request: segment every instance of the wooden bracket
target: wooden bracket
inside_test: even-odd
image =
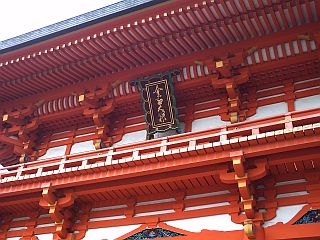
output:
[[[127,203],[126,201],[127,207],[124,211],[124,215],[128,218],[132,218],[135,214],[135,211],[136,199],[130,199],[130,201],[129,199]]]
[[[15,139],[8,136],[3,133],[0,133],[0,142],[6,144],[6,145],[10,145],[20,147],[22,148],[23,146],[22,140],[21,142],[19,139]]]
[[[228,78],[232,77],[235,73],[235,69],[240,67],[244,57],[243,51],[238,51],[240,52],[233,53],[223,57],[215,61],[215,69],[218,74],[218,77],[221,78]]]
[[[24,125],[28,122],[27,118],[32,118],[32,117],[35,107],[34,105],[30,105],[27,107],[20,106],[20,108],[11,112],[6,113],[2,115],[2,121],[3,123],[7,123],[11,125],[15,125],[19,126]]]
[[[18,132],[18,136],[22,141],[26,141],[30,139],[29,135],[37,129],[39,124],[39,120],[38,118],[34,118],[28,123],[20,127],[19,131]]]
[[[39,122],[39,118],[33,118],[30,122],[30,119],[27,121],[17,118],[7,114],[3,116],[4,122],[10,122],[10,127],[6,129],[6,131],[0,134],[0,142],[4,143],[4,144],[13,146],[13,150],[12,154],[18,155],[20,163],[26,162],[30,157],[29,157],[33,152],[33,148],[35,145],[35,141],[38,137],[34,134],[34,130],[38,128]],[[14,120],[16,121],[9,121],[9,119]],[[18,115],[21,116],[23,115]]]
[[[78,96],[78,100],[80,104],[80,105],[89,107],[90,108],[98,108],[101,104],[99,100],[100,99],[89,98],[84,94],[82,94]]]
[[[49,184],[45,185],[47,186],[43,186],[42,197],[40,200],[39,205],[44,208],[48,209],[50,217],[55,223],[55,228],[56,226],[55,232],[59,238],[63,239],[67,238],[68,234],[69,234],[74,223],[75,212],[73,208],[74,203],[76,196],[73,191],[63,192],[58,192]]]
[[[237,177],[244,177],[245,175],[245,170],[244,165],[245,159],[242,151],[238,151],[236,152],[232,152],[230,155],[230,156],[232,159],[233,166],[235,171],[237,175]]]
[[[253,221],[262,221],[261,213],[260,213],[255,209],[256,201],[254,195],[255,191],[252,182],[259,179],[263,178],[267,173],[266,166],[266,162],[261,161],[255,163],[256,168],[247,168],[244,154],[241,150],[239,151],[234,151],[230,153],[230,158],[234,171],[235,172],[228,172],[225,170],[220,173],[220,178],[222,182],[229,184],[237,184],[238,189],[240,197],[239,209],[245,213],[240,215],[240,211],[238,214],[240,222],[242,222],[244,226],[244,233],[247,239],[257,239],[255,228]]]
[[[86,116],[91,116],[96,113],[102,114],[103,115],[107,115],[111,113],[114,109],[115,105],[115,103],[114,99],[108,99],[99,107],[95,108],[91,108],[89,107],[84,109],[83,114]]]
[[[104,106],[100,106],[99,108],[87,108],[83,111],[83,115],[91,117],[96,127],[96,129],[98,137],[99,138],[94,141],[95,149],[99,149],[105,146],[111,146],[112,142],[112,140],[111,136],[109,136],[110,125],[110,121],[108,117],[109,114],[113,111],[115,106],[114,101],[113,99],[108,99],[105,104]]]
[[[106,84],[106,86],[102,88],[92,91],[92,92],[80,94],[78,97],[78,102],[79,100],[80,105],[89,107],[94,109],[99,108],[103,106],[103,98],[107,96],[109,93],[111,89],[111,84]]]
[[[0,134],[0,142],[8,146],[3,147],[0,152],[0,159],[5,159],[12,155],[13,154],[21,157],[25,152],[24,147],[25,147],[23,142],[19,139],[16,139],[6,135],[7,134],[1,133]],[[25,154],[23,157],[23,162],[26,158],[26,157]],[[22,159],[18,159],[21,160],[22,160]]]
[[[227,92],[228,96],[228,113],[229,119],[231,123],[235,123],[240,120],[244,120],[239,116],[245,116],[244,112],[242,112],[241,105],[241,95],[240,90],[238,86],[248,81],[250,77],[249,69],[241,66],[243,59],[245,55],[243,51],[231,54],[216,61],[213,67],[216,73],[215,75],[211,77],[212,86],[215,88],[225,88]]]
[[[22,141],[23,141],[23,150],[19,160],[20,163],[23,163],[29,160],[29,156],[34,152],[34,148],[33,150],[34,146],[35,148],[37,136],[35,134],[34,129],[36,129],[38,125],[38,123],[37,119],[34,119],[30,124],[21,127],[18,133],[18,139]]]
[[[0,159],[4,159],[14,153],[14,147],[12,146],[4,146],[6,147],[2,147],[0,151]]]
[[[184,199],[186,195],[186,194],[183,190],[182,192],[178,192],[175,196],[176,201],[173,206],[174,210],[177,212],[182,212],[184,210],[185,206]]]
[[[94,112],[92,116],[93,121],[96,126],[100,126],[103,125],[103,114],[101,114],[101,113],[97,111],[98,112]]]
[[[4,114],[2,118],[2,121],[5,123],[9,123],[11,125],[23,125],[24,123],[24,118],[23,120],[22,116],[16,117],[12,117],[12,116],[8,114]]]

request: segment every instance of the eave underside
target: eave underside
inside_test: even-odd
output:
[[[236,1],[228,1],[228,3],[201,2],[188,5],[177,2],[163,4],[157,8],[159,12],[155,15],[149,10],[145,10],[143,14],[139,13],[139,19],[132,20],[130,15],[124,19],[114,20],[111,26],[108,22],[101,28],[96,28],[93,34],[68,42],[61,42],[46,49],[36,52],[29,51],[26,55],[13,58],[4,56],[0,64],[1,82],[0,101],[6,102],[12,100],[46,92],[63,87],[69,89],[83,89],[85,85],[98,86],[107,82],[126,81],[170,68],[181,67],[192,63],[196,60],[203,60],[208,57],[213,58],[219,58],[226,54],[225,49],[231,52],[235,50],[267,47],[271,44],[280,44],[287,41],[296,40],[298,36],[312,38],[314,30],[319,29],[318,2],[314,1],[299,2],[295,4],[287,1],[287,4],[267,2],[262,4],[257,1],[257,3],[241,4]]]

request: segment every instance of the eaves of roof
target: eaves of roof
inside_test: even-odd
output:
[[[0,41],[0,54],[8,52],[33,44],[58,36],[98,23],[120,16],[166,1],[167,0],[122,0],[122,1],[78,16],[70,18],[60,22],[35,30],[6,40]]]

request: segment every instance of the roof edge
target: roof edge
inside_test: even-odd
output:
[[[12,51],[50,39],[59,36],[63,35],[67,33],[73,32],[86,27],[91,26],[104,21],[108,20],[136,11],[167,1],[168,0],[122,0],[122,1],[76,16],[35,30],[15,37],[0,41],[0,54],[6,53]]]

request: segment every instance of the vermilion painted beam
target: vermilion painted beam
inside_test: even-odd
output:
[[[63,173],[58,179],[51,179],[52,186],[58,188],[66,188],[73,187],[79,195],[96,192],[131,187],[140,185],[144,185],[148,183],[165,182],[169,179],[178,179],[192,176],[200,176],[208,172],[218,174],[221,168],[216,168],[222,163],[230,162],[230,151],[223,151],[215,153],[160,162],[144,164],[139,166],[122,168],[105,171],[105,167],[93,173],[82,173],[78,175],[63,177]],[[315,135],[311,136],[307,136],[289,140],[241,148],[246,158],[260,156],[264,157],[271,153],[272,154],[300,149],[320,146],[320,136]],[[8,186],[6,187],[4,183],[0,191],[0,196],[5,197],[28,193],[41,191],[41,182],[37,181],[34,183],[23,183],[22,180],[18,186]],[[209,166],[213,167],[210,170]],[[185,175],[182,174],[185,170]]]
[[[320,235],[320,223],[304,224],[299,225],[283,224],[280,223],[269,227],[265,229],[265,239],[270,240],[299,240],[303,239],[310,240],[315,240],[319,239]]]
[[[21,147],[23,146],[22,142],[16,139],[11,138],[3,134],[0,134],[0,142],[6,144],[16,146]]]

